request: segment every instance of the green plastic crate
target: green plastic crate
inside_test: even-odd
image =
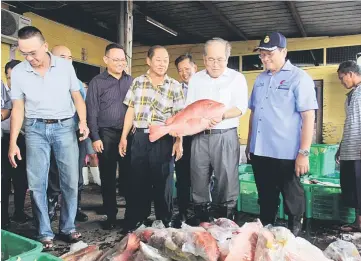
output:
[[[244,174],[239,176],[240,188],[240,195],[237,202],[237,210],[240,211],[247,213],[260,215],[260,207],[258,203],[258,193],[253,174]],[[278,212],[278,217],[282,219],[283,217],[284,219],[284,211],[283,202],[281,199]],[[281,194],[280,197],[281,198]]]
[[[341,188],[339,187],[328,186],[317,184],[303,184],[304,187],[307,194],[306,197],[308,199],[306,203],[307,209],[306,211],[315,219],[340,221],[343,223],[350,223],[354,222],[355,218],[355,212],[353,208],[349,208],[344,206],[342,202],[341,195]],[[313,178],[322,182],[329,182],[337,185],[341,184],[337,174],[332,177],[334,178],[309,177],[309,180]]]
[[[311,146],[310,153],[309,161],[310,163],[310,169],[309,173],[314,176],[322,176],[331,174],[335,172],[336,165],[335,158],[339,145],[319,144],[314,144]]]
[[[253,169],[251,164],[240,164],[238,168],[239,175],[248,174],[253,174]]]
[[[21,261],[62,261],[62,259],[52,255],[45,253],[37,253],[39,254],[34,254],[21,259]]]
[[[40,253],[42,251],[43,247],[41,243],[24,237],[18,235],[1,229],[1,260],[14,261],[18,260],[18,257],[20,257],[22,261],[23,259],[31,255]]]

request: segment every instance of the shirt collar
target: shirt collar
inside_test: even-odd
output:
[[[50,67],[55,67],[56,65],[56,57],[49,52],[46,53],[50,56]],[[33,72],[35,71],[33,67],[32,68],[31,64],[26,60],[25,59],[26,69],[29,72]]]
[[[102,73],[104,77],[104,79],[107,79],[109,77],[116,78],[110,74],[109,73],[107,70],[107,69]],[[124,71],[122,72],[122,76],[119,80],[121,79],[126,75],[128,74]]]
[[[226,70],[218,77],[217,78],[217,79],[223,77],[228,77],[230,74],[230,70],[228,67],[224,69]],[[208,72],[206,69],[204,70],[206,75],[211,78],[213,79],[208,73]]]

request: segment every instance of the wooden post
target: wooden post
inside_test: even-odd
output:
[[[129,0],[126,2],[125,15],[126,16],[125,23],[125,45],[124,45],[126,52],[127,56],[128,66],[127,70],[128,74],[131,74],[131,67],[132,55],[133,35],[133,0]]]

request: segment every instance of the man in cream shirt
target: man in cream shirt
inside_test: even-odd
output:
[[[191,79],[189,83],[187,99],[187,105],[202,99],[210,99],[225,104],[227,109],[219,123],[212,119],[209,129],[194,136],[193,138],[191,152],[191,177],[192,195],[195,208],[196,222],[209,221],[214,214],[217,217],[225,217],[233,219],[234,215],[234,211],[239,193],[238,168],[240,152],[240,145],[238,140],[237,129],[239,122],[239,117],[246,113],[248,102],[248,91],[246,79],[242,74],[234,70],[227,68],[228,58],[230,57],[231,47],[227,41],[219,38],[214,38],[205,43],[203,56],[206,69],[195,74]],[[210,196],[209,184],[211,179],[212,171],[214,171],[214,187]]]

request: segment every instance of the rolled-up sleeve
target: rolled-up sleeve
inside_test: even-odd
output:
[[[177,113],[183,109],[184,109],[185,103],[184,95],[183,93],[181,84],[177,84],[174,86],[173,101],[173,115]]]
[[[90,134],[93,141],[95,141],[100,140],[98,122],[99,107],[98,96],[98,87],[95,79],[93,79],[89,84],[88,91],[86,97],[87,117],[88,125],[90,130]]]
[[[25,96],[21,85],[21,76],[19,71],[14,68],[11,73],[11,95],[11,99],[14,100],[23,100]]]
[[[247,82],[243,74],[239,73],[236,78],[233,84],[234,84],[233,89],[234,87],[234,93],[232,93],[235,107],[239,109],[242,113],[243,116],[246,112],[248,107],[248,89]]]
[[[305,72],[301,72],[299,84],[295,87],[294,96],[295,94],[296,104],[296,108],[298,112],[301,112],[311,110],[316,110],[318,109],[318,105],[316,96],[314,80],[313,82],[312,78]]]

